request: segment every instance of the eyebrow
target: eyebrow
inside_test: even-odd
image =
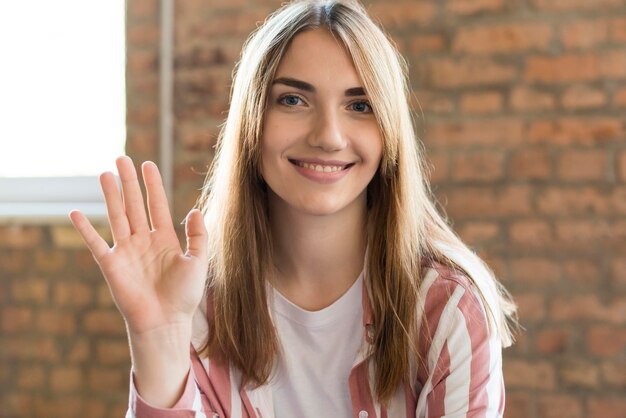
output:
[[[304,81],[292,78],[286,77],[281,77],[273,80],[272,85],[277,84],[282,84],[302,90],[310,92],[315,93],[316,91],[315,87],[311,84]],[[366,95],[364,87],[355,87],[345,90],[345,96],[350,97],[358,96],[362,96]]]

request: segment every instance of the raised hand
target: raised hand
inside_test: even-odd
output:
[[[119,157],[116,162],[122,186],[123,200],[120,194],[114,176],[111,172],[105,172],[99,178],[105,197],[109,221],[113,238],[112,249],[96,231],[84,215],[78,211],[71,211],[70,219],[92,253],[108,284],[115,302],[126,322],[130,335],[142,335],[165,327],[190,324],[192,315],[201,300],[207,272],[207,235],[200,211],[196,209],[189,212],[186,221],[187,251],[183,253],[175,232],[158,168],[153,162],[142,163],[142,173],[147,193],[149,222],[145,212],[143,198],[134,166],[129,157]]]

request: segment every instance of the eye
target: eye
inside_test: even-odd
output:
[[[284,95],[278,99],[278,103],[288,106],[297,106],[302,100],[299,96],[293,95]]]
[[[359,113],[370,113],[372,112],[372,108],[368,101],[357,101],[350,104],[351,109]]]

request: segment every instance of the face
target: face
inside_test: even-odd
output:
[[[329,215],[346,210],[362,210],[366,204],[366,188],[378,169],[382,154],[382,141],[380,131],[365,91],[350,56],[343,46],[325,29],[316,29],[303,32],[294,37],[280,63],[273,81],[264,119],[262,146],[261,173],[269,188],[270,207],[293,210],[313,215]]]

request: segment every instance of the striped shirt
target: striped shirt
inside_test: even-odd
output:
[[[458,272],[436,263],[426,270],[420,289],[421,298],[418,303],[419,345],[421,363],[413,365],[411,375],[415,377],[414,381],[400,386],[385,407],[375,401],[373,380],[374,366],[369,357],[371,341],[369,337],[373,323],[372,310],[365,286],[363,286],[363,337],[349,376],[348,383],[352,406],[352,416],[356,418],[432,418],[437,417],[458,418],[462,417],[481,418],[503,417],[505,396],[502,371],[501,342],[495,330],[490,336],[483,304],[468,278]],[[194,318],[193,333],[190,350],[191,364],[183,394],[171,409],[156,408],[146,403],[136,391],[131,372],[129,406],[126,418],[227,418],[275,418],[271,385],[267,384],[257,388],[241,387],[241,373],[234,367],[206,358],[200,358],[195,351],[205,343],[208,334],[207,305],[205,300]]]

